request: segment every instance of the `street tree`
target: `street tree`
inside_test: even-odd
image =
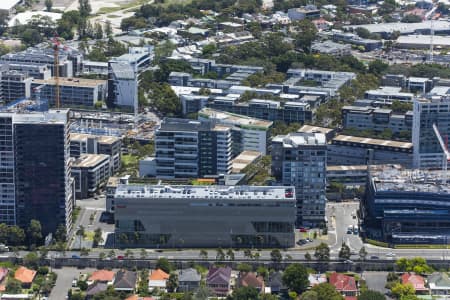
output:
[[[158,268],[162,270],[167,273],[169,273],[173,270],[173,266],[172,265],[167,258],[161,258],[157,260],[156,266],[157,270]]]
[[[145,249],[141,249],[140,254],[141,259],[146,259],[148,255],[147,251]]]
[[[114,250],[112,250],[114,249],[110,250],[108,254],[108,258],[112,259],[115,258],[116,255]]]
[[[420,274],[424,274],[433,272],[433,268],[429,266],[424,258],[420,257],[416,257],[409,259],[405,258],[401,258],[396,261],[396,265],[398,270],[404,272],[414,272]]]
[[[312,259],[312,257],[310,253],[308,252],[306,252],[304,256],[307,261],[311,261]]]
[[[252,259],[253,257],[252,253],[250,249],[244,249],[243,254],[245,255],[243,256],[249,259]]]
[[[359,250],[359,255],[361,260],[365,260],[368,254],[364,246]]]
[[[45,0],[45,3],[44,3],[47,10],[49,12],[52,10],[53,2],[52,0]]]
[[[88,256],[90,251],[90,249],[84,247],[80,249],[80,256]]]
[[[93,246],[96,247],[101,243],[103,242],[102,233],[102,232],[101,228],[97,228],[94,232],[93,242]]]
[[[277,263],[281,262],[282,260],[282,255],[279,249],[275,249],[270,252],[270,255],[272,262]]]
[[[77,237],[78,235],[79,241],[79,247],[81,250],[81,247],[82,241],[85,235],[85,229],[83,225],[80,225],[75,234],[76,234]]]
[[[216,259],[217,261],[221,261],[225,260],[225,254],[223,250],[221,249],[223,248],[218,248],[217,251],[216,255]]]
[[[345,242],[343,242],[341,246],[341,248],[338,255],[339,255],[339,258],[343,260],[347,260],[350,259],[351,253],[351,251],[348,245],[347,246]]]
[[[229,260],[234,261],[235,257],[234,251],[233,251],[230,247],[227,251],[226,255]]]
[[[124,255],[126,258],[132,258],[134,257],[133,252],[129,249],[127,249]]]
[[[30,221],[30,224],[27,231],[28,241],[29,239],[29,245],[37,245],[42,239],[42,229],[41,224],[38,220],[34,220],[34,219]]]
[[[39,265],[40,258],[39,257],[36,252],[29,252],[23,259],[23,261],[24,265],[30,268],[36,269]]]
[[[66,229],[64,225],[65,224],[59,224],[55,233],[55,240],[58,242],[65,242],[67,238]]]
[[[25,240],[25,231],[21,228],[15,225],[14,226],[10,226],[8,229],[8,244],[15,246],[23,245],[23,244]]]
[[[199,255],[199,256],[202,260],[206,260],[208,257],[208,253],[205,249],[201,249]]]
[[[319,246],[316,247],[314,255],[315,258],[320,261],[329,261],[330,257],[330,250],[329,246],[325,243],[322,242]]]
[[[282,279],[283,283],[292,291],[294,291],[298,294],[300,294],[306,290],[309,285],[308,274],[307,268],[297,262],[288,266],[283,274]]]

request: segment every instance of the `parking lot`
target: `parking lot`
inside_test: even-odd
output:
[[[114,224],[110,224],[106,222],[104,217],[105,215],[106,200],[105,195],[100,195],[91,198],[79,200],[76,201],[76,205],[81,208],[80,213],[75,223],[74,228],[73,235],[70,247],[73,248],[92,248],[92,239],[94,231],[99,227],[103,233],[112,232],[114,231]],[[75,236],[76,230],[81,226],[85,227],[86,237],[80,241],[79,237]]]

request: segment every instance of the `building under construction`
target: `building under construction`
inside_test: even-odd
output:
[[[445,243],[450,236],[450,186],[447,182],[447,172],[440,170],[427,171],[421,170],[405,169],[397,165],[379,165],[370,167],[368,179],[366,186],[366,193],[361,209],[361,214],[363,222],[363,227],[361,231],[367,238],[380,239],[388,242],[401,244],[410,243],[416,244],[421,243]]]

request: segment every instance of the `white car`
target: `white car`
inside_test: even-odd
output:
[[[387,257],[392,257],[396,256],[396,254],[392,252],[389,252],[387,253],[386,254]]]

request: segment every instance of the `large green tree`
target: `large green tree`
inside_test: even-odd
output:
[[[316,247],[314,255],[315,258],[320,261],[329,261],[330,257],[330,250],[329,246],[325,243],[322,242],[319,246]]]
[[[41,242],[42,238],[42,230],[41,223],[37,220],[33,220],[35,219],[31,220],[27,231],[27,236],[29,243],[29,245],[37,245]]]
[[[236,289],[235,289],[230,297],[226,299],[230,300],[255,300],[259,299],[259,292],[256,288],[252,287],[240,287]]]
[[[299,294],[305,291],[309,285],[308,274],[307,268],[297,262],[288,266],[283,274],[282,279],[283,283],[292,291],[294,291]]]
[[[341,248],[339,252],[339,258],[343,260],[347,260],[350,259],[351,253],[349,246],[348,246],[344,241],[341,246]]]
[[[377,291],[369,290],[367,290],[362,292],[360,293],[362,294],[358,295],[358,300],[386,300],[386,299],[385,295]]]
[[[335,288],[334,286],[328,283],[323,283],[316,285],[310,290],[317,293],[317,300],[343,300],[344,298]]]

